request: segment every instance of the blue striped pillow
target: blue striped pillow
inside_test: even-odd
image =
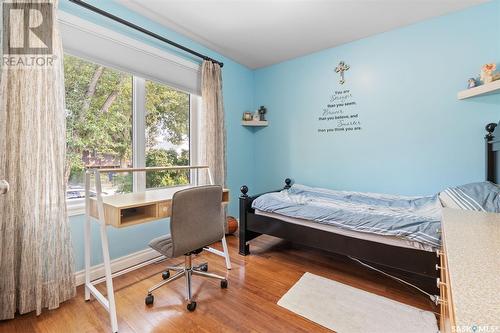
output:
[[[474,183],[448,188],[442,192],[446,193],[451,198],[456,205],[465,210],[480,211],[487,212],[500,213],[500,187],[494,183],[488,182],[481,182],[477,183]]]

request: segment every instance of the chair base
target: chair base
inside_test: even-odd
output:
[[[184,276],[186,279],[186,291],[187,309],[193,312],[196,308],[196,302],[192,298],[191,284],[192,276],[195,275],[203,277],[217,279],[221,281],[221,288],[225,289],[228,285],[228,282],[226,278],[212,273],[208,273],[208,263],[203,263],[197,266],[192,267],[192,258],[190,254],[185,256],[185,261],[184,266],[170,266],[161,274],[164,280],[148,289],[148,293],[145,299],[145,305],[152,305],[154,301],[153,291],[163,286]],[[172,276],[170,276],[170,271],[177,272]]]

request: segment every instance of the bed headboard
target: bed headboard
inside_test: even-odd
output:
[[[490,123],[486,125],[486,129],[487,133],[485,137],[486,155],[486,180],[498,184],[500,180],[500,127],[495,123]]]

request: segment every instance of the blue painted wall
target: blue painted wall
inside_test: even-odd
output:
[[[257,179],[252,193],[278,188],[285,177],[291,177],[301,183],[338,189],[421,195],[435,193],[447,186],[476,181],[484,180],[484,125],[489,122],[497,122],[500,117],[500,102],[498,95],[461,101],[457,100],[457,92],[465,88],[467,79],[478,74],[482,63],[500,61],[500,1],[482,5],[360,40],[255,71],[255,106],[264,105],[268,107],[270,126],[255,133]],[[339,89],[350,89],[355,99],[363,129],[356,133],[319,134],[316,129],[324,126],[317,120],[333,92]],[[346,83],[341,87],[334,69],[342,59],[352,67],[346,74]]]
[[[228,186],[231,191],[231,200],[228,213],[237,216],[238,212],[238,203],[239,187],[244,183],[252,185],[254,178],[253,168],[254,162],[253,133],[244,128],[240,124],[242,112],[253,110],[253,71],[198,44],[109,0],[105,1],[92,0],[87,2],[146,28],[179,43],[223,62],[223,90],[227,132],[227,157],[228,173],[227,178]],[[117,258],[144,249],[151,239],[167,232],[169,222],[164,220],[139,226],[118,230],[109,227],[110,248],[111,258]],[[122,33],[167,51],[176,53],[175,50],[156,40],[150,39],[139,33],[96,15],[71,3],[67,0],[61,0],[59,9],[105,27]],[[70,217],[72,238],[75,249],[76,270],[83,270],[83,216]],[[93,229],[94,241],[93,253],[97,253],[96,262],[101,261],[99,242],[98,229]],[[186,54],[181,55],[188,58]]]
[[[111,1],[91,0],[93,4],[196,50],[223,61],[224,98],[227,131],[228,185],[232,192],[230,214],[237,215],[237,198],[241,184],[248,184],[252,193],[281,187],[284,178],[289,176],[302,183],[333,188],[407,194],[431,194],[449,185],[481,180],[484,175],[483,137],[485,124],[500,119],[500,101],[497,95],[463,101],[456,100],[456,93],[465,87],[467,78],[477,74],[482,63],[500,60],[500,0],[347,44],[269,67],[253,71],[143,17]],[[350,89],[356,100],[363,131],[344,135],[318,134],[320,124],[317,120],[333,91],[340,88]],[[169,221],[160,221],[119,230],[108,228],[112,259],[144,249],[150,239],[166,232]],[[164,45],[90,13],[68,2],[61,0],[59,9],[164,49]],[[270,127],[251,130],[240,126],[241,112],[254,110],[258,105],[267,105]],[[83,269],[83,216],[70,218],[77,270]],[[346,74],[347,83],[341,87],[333,70],[340,60],[344,60],[352,67]],[[101,262],[98,229],[93,228],[95,263]]]

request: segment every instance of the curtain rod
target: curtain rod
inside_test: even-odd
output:
[[[223,63],[209,57],[186,47],[182,45],[172,41],[162,36],[157,34],[137,25],[103,10],[80,0],[68,0],[77,5],[115,21],[152,37],[186,52],[203,59],[204,60],[211,61],[220,65],[220,67],[223,67]]]

